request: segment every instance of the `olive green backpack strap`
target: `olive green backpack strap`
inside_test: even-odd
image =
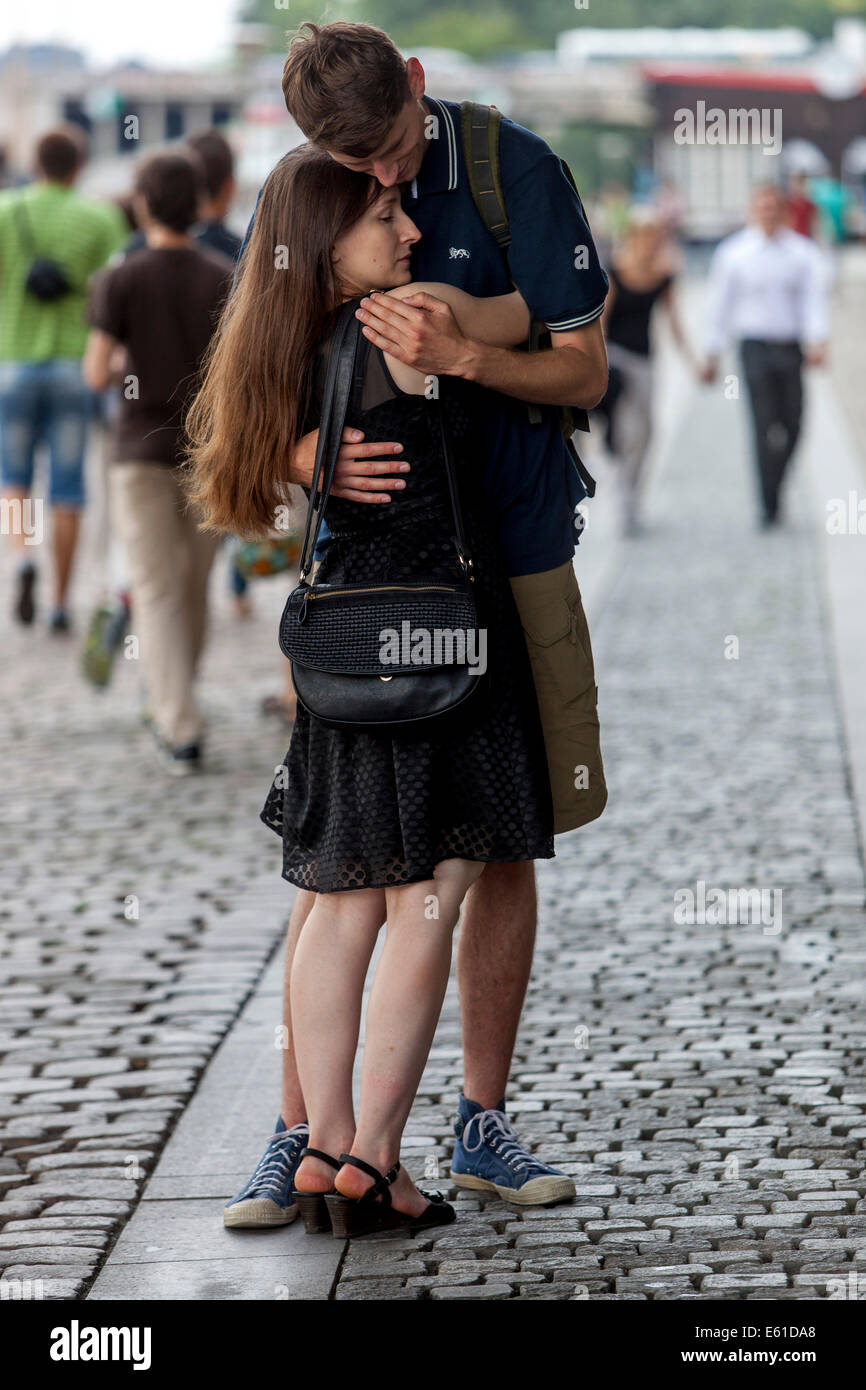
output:
[[[503,256],[508,272],[507,250],[511,241],[510,228],[501,183],[499,157],[499,137],[501,114],[495,107],[465,101],[460,103],[462,144],[473,201],[486,228],[495,239]],[[540,326],[531,316],[526,351],[537,351]],[[542,416],[539,407],[527,403],[527,413],[531,423],[540,423]]]
[[[460,102],[462,144],[473,200],[485,226],[494,238],[504,256],[511,241],[509,222],[505,208],[500,176],[499,155],[499,133],[501,114],[496,108],[468,101]]]
[[[499,145],[501,113],[494,107],[464,100],[460,104],[462,145],[473,201],[485,227],[495,239],[508,268],[507,251],[512,239],[500,176]],[[573,429],[589,430],[587,411],[565,407],[561,410],[563,433],[569,442]],[[544,326],[532,315],[526,348],[530,352],[537,351]],[[561,160],[562,167],[578,199],[585,221],[586,215],[574,178],[566,162]],[[540,423],[543,417],[538,405],[527,403],[527,415],[531,423]]]

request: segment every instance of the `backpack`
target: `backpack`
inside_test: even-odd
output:
[[[504,260],[506,270],[513,285],[507,258],[511,237],[499,172],[499,136],[502,114],[494,107],[466,101],[460,103],[462,144],[472,197],[482,222],[496,241]],[[575,447],[572,436],[576,428],[587,433],[590,427],[587,411],[581,407],[564,406],[559,408],[560,424],[566,446],[589,497],[595,496],[596,483],[586,468]],[[531,352],[537,351],[542,341],[549,346],[551,334],[532,314],[525,350]],[[566,162],[560,160],[564,172],[576,194],[584,219],[588,221],[574,178]],[[528,418],[532,424],[540,423],[543,417],[541,409],[537,404],[527,403]]]

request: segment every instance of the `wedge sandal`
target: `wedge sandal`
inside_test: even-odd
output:
[[[295,1190],[295,1198],[307,1233],[325,1233],[331,1230],[331,1222],[325,1193],[306,1193]],[[335,1171],[342,1167],[342,1163],[323,1151],[308,1146],[303,1150],[300,1159],[309,1156],[317,1159],[332,1167]]]

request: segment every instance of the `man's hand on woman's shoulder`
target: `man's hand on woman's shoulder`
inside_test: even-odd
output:
[[[465,376],[474,345],[462,333],[450,304],[416,287],[405,299],[390,293],[375,292],[363,299],[356,315],[364,325],[364,335],[384,352],[416,370],[433,375]],[[400,287],[401,294],[411,287]]]

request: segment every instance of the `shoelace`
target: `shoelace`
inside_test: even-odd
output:
[[[476,1153],[486,1144],[515,1171],[528,1171],[532,1168],[544,1168],[545,1166],[531,1155],[521,1146],[516,1132],[501,1111],[485,1110],[472,1116],[463,1131],[462,1143],[466,1153]],[[467,1138],[472,1127],[477,1122],[478,1141],[474,1144],[468,1143]]]
[[[290,1165],[295,1159],[297,1150],[306,1146],[308,1131],[304,1130],[301,1134],[292,1129],[281,1138],[272,1140],[243,1193],[245,1197],[262,1196],[273,1190],[283,1186],[288,1176]]]

